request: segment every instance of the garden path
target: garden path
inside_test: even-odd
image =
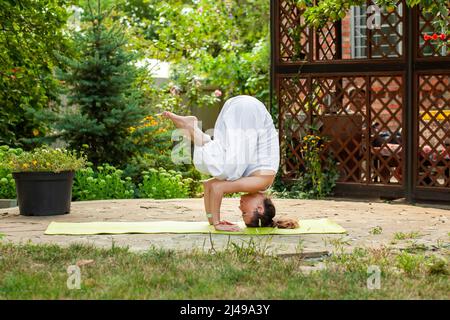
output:
[[[388,203],[378,200],[347,200],[343,199],[311,200],[273,199],[279,213],[307,219],[328,217],[341,225],[349,232],[345,235],[306,235],[254,238],[270,251],[281,255],[296,253],[302,248],[304,252],[314,252],[331,251],[336,249],[336,242],[346,241],[345,249],[350,249],[359,246],[372,247],[389,246],[403,248],[413,243],[426,246],[430,251],[440,245],[449,246],[450,240],[450,206],[438,205],[410,205],[399,202]],[[104,247],[111,247],[112,243],[119,246],[129,246],[131,250],[139,251],[147,249],[152,245],[169,249],[184,250],[195,248],[206,250],[211,249],[211,242],[216,250],[224,248],[230,240],[239,243],[250,240],[248,236],[208,235],[204,234],[141,234],[78,236],[43,235],[50,221],[67,222],[111,221],[154,221],[159,220],[204,221],[203,199],[180,199],[160,200],[134,199],[132,200],[113,200],[73,202],[70,214],[60,216],[40,217],[29,217],[20,215],[17,207],[4,209],[0,209],[0,233],[4,235],[3,241],[18,243],[29,241],[36,243],[53,243],[63,245],[74,243],[89,243]],[[239,200],[235,198],[224,198],[223,203],[223,218],[232,221],[238,221],[240,217],[238,208]],[[414,239],[392,241],[398,232],[417,232],[421,235]],[[373,234],[376,227],[381,230],[381,234]]]

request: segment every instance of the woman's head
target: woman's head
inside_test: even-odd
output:
[[[287,218],[279,219],[274,219],[276,212],[276,210],[272,200],[262,193],[250,193],[241,196],[239,209],[241,210],[243,220],[247,227],[269,227],[292,228],[298,227],[298,222],[294,219]]]

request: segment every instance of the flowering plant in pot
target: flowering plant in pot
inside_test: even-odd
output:
[[[55,149],[48,147],[41,147],[28,152],[23,152],[19,154],[11,154],[4,163],[9,170],[11,170],[16,183],[16,190],[19,208],[21,215],[35,215],[39,216],[64,214],[70,212],[73,179],[75,171],[84,167],[86,163],[86,158],[82,155],[78,156],[75,152],[64,149]]]

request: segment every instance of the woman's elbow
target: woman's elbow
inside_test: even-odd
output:
[[[210,193],[214,196],[223,196],[224,192],[223,185],[223,183],[217,183],[217,182],[210,185]]]

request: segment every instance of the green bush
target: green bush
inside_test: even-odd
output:
[[[184,164],[186,165],[179,165],[177,171],[182,172],[183,179],[185,180],[188,185],[189,195],[189,197],[199,197],[199,196],[203,191],[203,186],[201,182],[203,180],[209,177],[205,175],[200,173],[193,165],[189,164]]]
[[[7,146],[0,146],[0,198],[5,199],[12,199],[16,198],[15,180],[12,176],[11,170],[7,166],[5,162],[12,155],[17,155],[21,153],[22,149],[18,148],[14,149]]]
[[[90,200],[113,199],[128,199],[134,197],[134,190],[135,186],[132,182],[130,177],[123,177],[123,171],[116,168],[110,165],[106,164],[103,166],[98,166],[95,171],[91,165],[84,169],[77,171],[74,178],[73,192],[72,193],[73,200]]]
[[[401,270],[410,275],[412,275],[419,272],[422,265],[426,258],[422,255],[418,255],[410,254],[406,252],[403,252],[397,256],[397,267]]]
[[[15,182],[12,176],[11,172],[5,169],[0,169],[0,198],[3,199],[12,199],[16,198],[16,195]]]
[[[199,197],[202,191],[202,184],[200,181],[209,177],[198,172],[192,164],[174,164],[168,156],[168,160],[161,158],[161,161],[155,161],[156,157],[154,154],[146,154],[143,156],[132,159],[124,169],[124,176],[131,177],[134,184],[138,185],[143,182],[145,173],[151,168],[158,168],[162,167],[167,171],[175,171],[179,174],[181,174],[183,179],[190,178],[188,185],[189,193],[189,197]]]
[[[189,197],[190,190],[193,179],[189,178],[183,178],[181,173],[173,170],[166,170],[162,168],[156,169],[153,168],[148,171],[144,171],[143,182],[139,184],[138,193],[141,198],[165,199],[172,198],[185,198]]]

